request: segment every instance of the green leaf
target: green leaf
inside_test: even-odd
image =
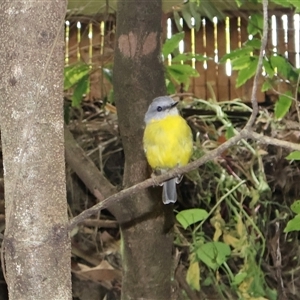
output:
[[[278,294],[276,289],[272,289],[268,287],[266,287],[265,291],[267,299],[272,300],[277,300],[278,298]]]
[[[253,50],[249,47],[244,47],[246,48],[239,48],[234,50],[227,54],[226,54],[221,58],[220,63],[224,63],[228,60],[226,59],[236,59],[237,57],[246,56],[250,56],[250,54],[252,51]]]
[[[190,1],[189,2],[190,6],[190,10],[192,15],[194,19],[194,29],[195,27],[196,31],[199,31],[200,28],[202,23],[200,11],[198,10],[199,6],[197,3]]]
[[[179,11],[173,10],[174,21],[175,21],[178,31],[182,31],[183,29],[183,28],[180,22],[181,17],[178,12]]]
[[[242,0],[236,0],[236,3],[238,6],[239,7],[245,2]]]
[[[181,13],[183,18],[187,25],[190,29],[193,28],[192,23],[192,15],[189,8],[189,5],[184,5],[182,8]]]
[[[288,160],[300,160],[300,151],[294,151],[290,153],[286,158]]]
[[[228,256],[231,254],[231,250],[229,246],[227,244],[220,242],[208,242],[198,247],[196,251],[197,258],[207,265],[209,267],[215,271],[226,261]]]
[[[296,8],[295,13],[299,13],[300,9],[300,5],[299,1],[292,0],[288,0],[289,4],[290,2],[290,7],[294,7],[293,6]]]
[[[274,70],[276,68],[278,73],[283,77],[288,80],[290,76],[293,72],[293,68],[289,62],[288,63],[287,59],[280,55],[272,55],[270,58],[270,62]]]
[[[206,56],[199,54],[185,53],[181,53],[183,54],[179,54],[172,58],[172,63],[175,62],[179,62],[183,61],[184,62],[189,61],[193,59],[194,59],[201,62],[202,61],[208,60],[208,58]]]
[[[209,277],[204,277],[204,281],[202,282],[202,286],[210,286],[214,284],[215,282],[212,276],[207,276]]]
[[[189,285],[192,289],[193,290],[200,291],[200,272],[199,263],[197,262],[191,262],[187,271],[186,278],[186,280]]]
[[[281,6],[282,7],[290,7],[291,9],[292,5],[290,4],[292,4],[296,6],[297,1],[293,0],[285,1],[287,0],[272,0],[272,2],[277,4]],[[298,4],[299,6],[299,3]]]
[[[256,13],[256,14],[251,15],[249,22],[248,21],[247,31],[249,35],[253,35],[253,36],[257,34],[257,33],[261,33],[263,28],[263,18],[262,14],[260,14]]]
[[[299,231],[300,229],[300,214],[297,214],[295,217],[288,222],[286,228],[285,226],[284,232],[287,233],[293,231]]]
[[[195,19],[196,17],[200,16],[199,9],[199,7],[196,2],[190,1],[188,3],[189,9],[193,18]]]
[[[167,94],[169,95],[174,94],[176,93],[176,89],[175,86],[172,81],[171,81],[167,79],[166,80]]]
[[[176,215],[176,219],[181,225],[184,229],[187,229],[187,227],[200,221],[201,221],[207,217],[208,215],[207,211],[206,211],[202,209],[195,208],[191,209],[183,210]]]
[[[199,54],[195,54],[194,56],[195,60],[200,62],[208,60],[212,60],[214,58],[210,57],[207,57],[209,56]]]
[[[234,126],[233,128],[232,124],[228,125],[230,126],[227,126],[225,135],[226,139],[227,140],[233,137],[234,136],[235,136]]]
[[[166,68],[167,74],[169,78],[174,80],[176,83],[180,84],[182,83],[183,85],[184,83],[186,90],[189,83],[190,77],[198,77],[199,75],[199,73],[189,65],[185,64],[174,64],[170,66],[167,66]]]
[[[79,80],[73,92],[72,99],[71,97],[73,107],[77,107],[80,105],[84,94],[87,94],[89,91],[90,82],[89,79],[89,74],[87,74]]]
[[[251,39],[253,40],[247,40],[244,44],[244,46],[253,48],[253,50],[255,49],[259,50],[261,47],[261,40],[256,38]]]
[[[185,64],[174,64],[172,65],[167,67],[168,72],[174,74],[174,76],[175,78],[177,74],[177,77],[180,81],[180,78],[191,77],[198,77],[199,75],[199,74],[192,66]]]
[[[258,58],[257,57],[253,57],[247,68],[243,69],[239,71],[238,76],[236,80],[236,86],[239,87],[245,83],[248,80],[254,76],[256,71],[258,62]]]
[[[232,63],[232,69],[235,70],[241,70],[246,68],[250,65],[252,61],[252,57],[250,56],[242,56],[232,60],[231,65]]]
[[[299,214],[300,214],[300,200],[296,200],[291,206],[291,209],[294,213]]]
[[[109,82],[109,83],[113,84],[112,79],[113,81],[113,74],[112,69],[108,68],[103,68],[102,70],[103,74],[105,77]]]
[[[173,57],[172,59],[172,63],[178,62],[182,62],[180,61],[184,62],[192,60],[194,57],[194,55],[190,53],[181,53],[183,54],[179,54]]]
[[[193,18],[194,18],[194,27],[196,31],[199,31],[200,28],[202,23],[201,17],[200,6],[200,0],[195,1],[191,0],[189,0],[187,5],[189,5],[189,9]]]
[[[216,8],[212,1],[205,1],[205,5],[203,5],[201,6],[201,10],[202,10],[204,15],[205,15],[212,21],[214,17],[217,17],[218,20],[224,20],[224,15],[221,11],[221,10]],[[201,0],[199,2],[203,3],[201,1]]]
[[[265,281],[264,281],[261,273],[262,273],[261,269],[257,266],[255,266],[252,271],[252,272],[256,270],[256,271],[253,275],[253,279],[248,289],[248,293],[253,296],[254,296],[254,299],[260,299],[255,297],[264,296],[265,294]],[[254,265],[256,264],[254,263],[253,263]],[[270,300],[269,298],[268,300]]]
[[[262,87],[261,91],[264,92],[269,90],[272,89],[272,85],[269,81],[265,81],[262,86]]]
[[[246,278],[248,274],[246,273],[248,272],[238,272],[240,273],[236,274],[232,283],[234,285],[240,285]]]
[[[260,194],[264,194],[265,192],[269,192],[271,190],[269,185],[268,184],[265,179],[265,174],[263,172],[259,172],[259,177],[258,175],[259,183],[257,189]]]
[[[272,79],[274,77],[275,73],[275,71],[273,67],[271,66],[270,61],[269,61],[264,58],[263,61],[263,66],[265,71],[268,76],[268,77]]]
[[[183,40],[184,36],[184,32],[180,32],[176,34],[175,34],[169,39],[166,40],[162,48],[162,53],[165,59],[166,59],[168,55],[172,53],[178,46],[181,40]]]
[[[90,68],[87,64],[79,63],[77,64],[65,67],[64,70],[64,90],[66,90],[72,87],[77,83],[84,77],[88,74],[89,74],[91,69]]]
[[[275,117],[276,119],[280,119],[284,117],[286,115],[290,108],[292,103],[292,95],[290,91],[288,91],[284,94],[280,95],[278,100],[275,105],[275,111],[274,109]]]

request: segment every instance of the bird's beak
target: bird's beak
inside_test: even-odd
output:
[[[178,105],[179,102],[177,102],[179,101],[175,102],[169,107],[172,108]]]

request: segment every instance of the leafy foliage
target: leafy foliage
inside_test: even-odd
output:
[[[290,153],[286,158],[288,160],[300,160],[300,151],[294,151]]]
[[[258,216],[254,212],[256,207],[260,205],[260,198],[268,198],[270,194],[270,188],[265,179],[263,165],[258,170],[256,161],[261,161],[262,158],[255,146],[244,141],[237,150],[230,150],[221,156],[224,160],[222,164],[218,161],[208,163],[204,170],[199,171],[199,176],[194,172],[188,175],[192,181],[196,183],[202,202],[195,206],[208,207],[207,211],[197,208],[182,210],[176,215],[176,219],[186,232],[190,232],[184,236],[190,236],[190,256],[186,279],[193,290],[198,290],[205,286],[219,286],[220,299],[228,299],[224,294],[225,284],[223,276],[228,280],[232,291],[241,299],[247,299],[251,296],[263,299],[276,299],[277,295],[275,290],[269,288],[265,280],[260,261],[255,258],[264,254],[265,248],[265,239],[257,225]],[[226,140],[226,135],[234,135],[237,131],[224,110],[250,111],[249,107],[239,101],[230,101],[220,103],[196,99],[193,106],[216,112],[213,117],[201,117],[201,127],[205,128],[209,134],[207,142],[201,141],[194,155],[196,159],[213,147],[213,141],[219,141]],[[226,162],[231,160],[238,153],[242,153],[248,157],[246,165],[242,167],[242,172],[235,173],[239,168],[232,169]],[[220,122],[223,126],[219,133],[213,126],[216,121]],[[210,183],[207,188],[208,181],[213,175],[215,184]],[[179,246],[182,241],[179,235],[176,242]],[[249,155],[253,157],[250,164]]]
[[[199,73],[192,67],[190,63],[192,60],[199,61],[204,61],[208,59],[205,56],[200,54],[184,53],[179,53],[178,48],[179,44],[184,38],[184,32],[180,32],[175,34],[169,39],[167,39],[162,49],[162,53],[165,60],[166,61],[169,55],[172,55],[172,60],[171,64],[166,64],[166,80],[167,90],[168,94],[172,94],[176,92],[176,84],[178,85],[183,84],[186,91],[189,87],[190,79],[193,77],[198,77]]]
[[[230,248],[227,244],[220,242],[208,242],[197,247],[196,252],[197,258],[204,263],[210,268],[215,271],[224,263],[225,263],[228,257],[230,256],[231,252]]]
[[[184,32],[179,32],[181,33],[173,34],[171,38],[166,40],[162,48],[162,53],[165,58],[170,54],[176,49],[178,48],[180,41],[182,41],[184,37]]]
[[[294,218],[290,220],[284,230],[284,232],[289,233],[287,232],[296,231],[300,231],[300,214],[297,214]]]
[[[248,22],[247,31],[249,35],[253,35],[254,37],[257,33],[258,34],[262,33],[263,27],[263,18],[262,14],[256,13],[255,13],[251,15],[249,20]]]
[[[165,71],[166,79],[166,83],[168,94],[172,94],[176,92],[176,88],[182,84],[183,84],[185,89],[188,89],[191,77],[198,77],[199,73],[192,67],[190,63],[192,60],[199,61],[204,61],[208,58],[201,54],[183,53],[179,53],[178,47],[180,42],[184,39],[184,32],[179,32],[181,33],[174,34],[171,38],[166,40],[162,48],[162,54],[166,62],[169,55],[172,55],[172,64],[168,65],[167,62]],[[65,67],[64,74],[64,90],[66,91],[71,89],[71,98],[73,107],[77,107],[80,105],[84,95],[89,92],[90,82],[90,76],[94,70],[86,64],[80,62],[80,63]],[[102,73],[108,82],[112,84],[113,73],[112,71],[113,65],[109,64],[102,69]],[[107,95],[107,101],[113,104],[114,93],[112,88]]]
[[[286,115],[290,108],[293,100],[292,95],[290,91],[287,91],[287,92],[281,95],[279,95],[279,98],[275,105],[275,116],[277,119],[281,119],[282,118]]]
[[[91,70],[88,65],[84,64],[80,62],[80,63],[75,64],[70,66],[66,66],[64,70],[64,90],[66,90],[73,89],[72,98],[71,96],[72,102],[72,106],[77,107],[80,105],[84,94],[87,94],[89,91],[90,82],[89,81]]]
[[[190,209],[184,210],[178,213],[176,216],[177,221],[181,224],[184,229],[187,229],[189,226],[194,224],[205,219],[208,215],[208,214],[205,210],[201,209],[199,209],[193,208],[195,209]]]
[[[298,89],[298,85],[300,70],[294,67],[285,56],[270,49],[266,49],[263,59],[264,81],[262,87],[262,91],[264,92],[272,90],[275,91],[278,86],[286,85],[286,91],[280,93],[279,100],[276,104],[275,109],[275,117],[278,119],[282,119],[289,111],[293,102],[293,96]],[[262,15],[258,13],[253,13],[248,22],[247,31],[250,38],[241,46],[243,47],[234,50],[224,56],[220,62],[225,63],[230,59],[232,69],[238,71],[236,82],[236,86],[239,87],[243,85],[255,75],[258,63],[258,56],[261,45],[260,36],[261,38],[263,27],[263,19]],[[285,4],[288,6],[292,3],[285,0]]]

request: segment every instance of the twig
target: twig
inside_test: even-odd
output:
[[[300,145],[295,143],[292,143],[287,141],[281,140],[260,134],[256,133],[252,131],[250,131],[246,134],[247,138],[252,139],[259,142],[263,144],[268,144],[273,145],[291,150],[292,151],[300,151]]]
[[[282,276],[282,258],[280,246],[280,232],[281,234],[280,228],[280,224],[277,220],[277,222],[275,222],[275,232],[274,236],[269,242],[270,244],[271,254],[273,262],[276,272],[277,285],[277,289],[279,293],[279,299],[283,300],[287,300],[288,299],[285,291],[284,284]]]
[[[113,220],[108,220],[90,219],[85,219],[82,223],[83,225],[92,227],[111,228],[118,228],[118,222]]]
[[[256,117],[258,113],[258,108],[257,95],[256,97],[257,92],[259,77],[260,77],[262,72],[263,58],[267,43],[268,39],[268,0],[264,0],[262,1],[263,7],[263,20],[264,18],[263,27],[263,33],[261,41],[262,41],[258,60],[258,64],[255,75],[254,80],[251,96],[252,110],[253,108],[250,118],[245,126],[245,129],[249,130],[253,125],[255,121]]]

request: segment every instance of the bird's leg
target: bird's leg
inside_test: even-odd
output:
[[[159,183],[156,181],[156,177],[160,175],[161,174],[157,174],[157,171],[153,171],[155,172],[151,173],[151,178],[152,178],[154,182],[154,186],[163,186],[163,183]]]
[[[175,180],[176,184],[178,184],[182,181],[183,175],[177,175],[176,178],[176,182]],[[176,167],[179,167],[178,163]]]
[[[176,177],[176,184],[178,184],[182,181],[183,175],[180,175]]]

